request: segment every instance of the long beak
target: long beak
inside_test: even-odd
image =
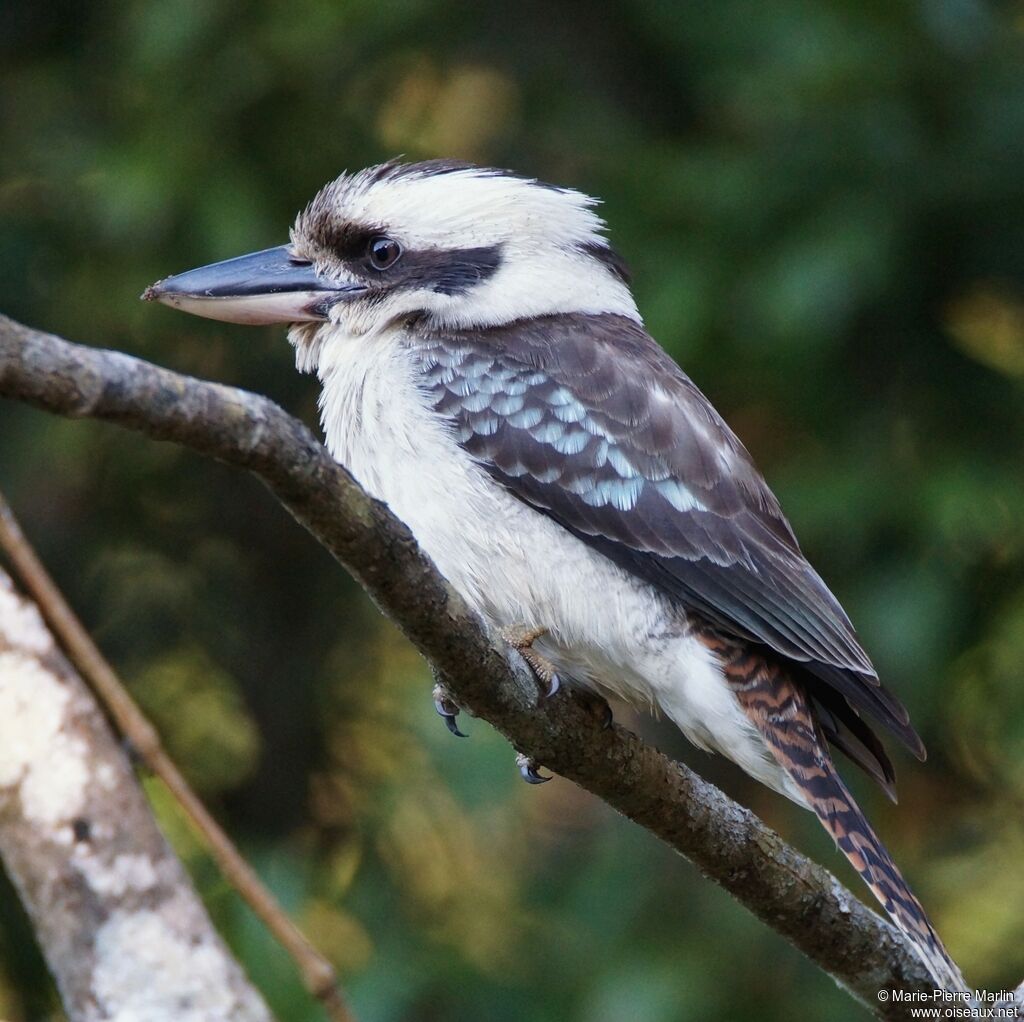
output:
[[[199,316],[227,322],[258,325],[326,320],[328,311],[335,303],[353,298],[366,291],[366,286],[354,283],[340,283],[318,275],[310,262],[293,259],[287,246],[279,246],[184,272],[164,279],[147,288],[141,297],[147,301],[157,301]]]

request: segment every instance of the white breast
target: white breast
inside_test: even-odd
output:
[[[548,628],[548,634],[536,644],[566,678],[668,714],[696,745],[722,752],[758,776],[768,770],[761,741],[739,707],[709,651],[688,633],[685,616],[646,584],[629,575],[556,524],[510,495],[460,448],[415,381],[415,367],[398,331],[355,338],[336,336],[323,346],[318,372],[323,384],[321,408],[328,449],[371,494],[384,501],[410,528],[418,542],[463,598],[492,627],[519,626]]]

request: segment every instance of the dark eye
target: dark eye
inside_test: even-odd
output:
[[[395,264],[402,252],[400,244],[387,236],[378,236],[371,239],[368,248],[369,259],[374,268],[380,270],[384,270]]]

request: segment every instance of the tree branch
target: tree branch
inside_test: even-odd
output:
[[[128,1017],[175,1022],[270,1022],[270,1013],[218,936],[185,872],[157,828],[146,799],[102,713],[86,686],[61,654],[34,605],[18,596],[6,574],[0,569],[0,856],[26,907],[71,1022],[89,1022]]]
[[[319,1000],[331,1022],[355,1022],[332,967],[299,930],[192,789],[163,746],[159,734],[140,709],[59,591],[23,532],[4,496],[0,491],[0,550],[5,552],[22,586],[34,601],[55,638],[81,674],[118,729],[147,767],[162,781],[198,832],[221,872],[295,962],[307,991]]]
[[[908,1019],[910,1004],[878,1000],[878,991],[933,991],[934,983],[902,935],[848,892],[830,873],[801,855],[753,815],[688,769],[616,726],[606,731],[574,698],[558,698],[538,704],[537,687],[524,668],[495,649],[479,623],[418,548],[408,530],[382,504],[369,498],[304,426],[265,397],[174,373],[120,353],[79,346],[0,317],[0,393],[58,414],[109,420],[156,439],[173,441],[255,474],[291,512],[361,583],[380,608],[400,626],[463,707],[495,726],[518,750],[598,796],[670,845],[822,968],[882,1019]]]

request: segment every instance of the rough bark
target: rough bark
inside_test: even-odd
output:
[[[142,1019],[152,1022],[271,1022],[268,1010],[218,936],[182,866],[159,831],[145,797],[118,742],[88,689],[60,652],[34,605],[17,595],[8,576],[0,571],[0,856],[25,905],[71,1022]]]
[[[538,703],[536,684],[521,666],[497,650],[466,607],[417,547],[408,530],[383,505],[369,498],[303,425],[264,397],[172,373],[124,354],[79,346],[0,317],[0,393],[58,414],[109,420],[156,439],[174,441],[257,475],[290,511],[358,580],[428,660],[460,705],[492,724],[522,753],[580,785],[665,841],[821,967],[878,1016],[888,1019],[909,1018],[910,1005],[878,996],[879,990],[932,991],[934,985],[912,949],[895,929],[848,892],[829,872],[798,853],[753,815],[686,768],[617,726],[604,731],[588,710],[568,696]]]

